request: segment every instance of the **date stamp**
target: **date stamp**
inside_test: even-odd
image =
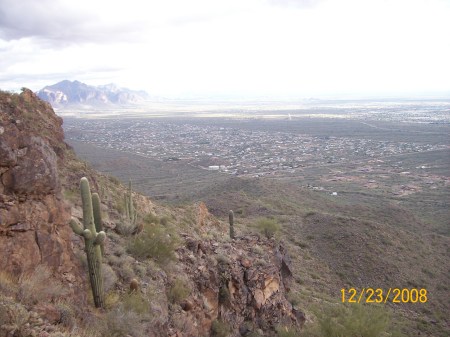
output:
[[[343,303],[388,303],[386,302],[395,303],[426,303],[428,300],[428,291],[424,288],[390,288],[386,289],[378,288],[363,288],[359,290],[353,287],[347,289],[345,288],[341,289],[341,299]]]

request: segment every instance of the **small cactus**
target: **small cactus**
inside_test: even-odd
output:
[[[129,293],[138,292],[139,288],[139,281],[137,279],[133,278],[130,283],[129,289]]]
[[[82,201],[83,217],[83,229],[75,218],[71,218],[70,225],[73,231],[84,238],[85,244],[85,249],[88,263],[89,275],[94,301],[95,307],[104,308],[104,299],[103,282],[101,270],[102,260],[101,246],[106,238],[105,232],[101,230],[97,233],[97,228],[101,229],[101,217],[99,212],[94,216],[94,208],[100,209],[100,205],[98,197],[92,197],[91,194],[88,179],[84,176],[80,181],[80,188]],[[98,203],[96,206],[92,205],[97,203],[97,201],[92,200],[98,199]],[[95,223],[96,218],[99,224]]]
[[[230,233],[230,237],[231,239],[235,239],[234,224],[234,213],[231,209],[229,212],[229,217]]]

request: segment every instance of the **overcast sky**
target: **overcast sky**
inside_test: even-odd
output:
[[[151,94],[172,97],[204,96],[267,97],[373,96],[428,95],[434,92],[450,95],[450,0],[133,0],[0,0],[0,90],[16,90],[24,86],[36,90],[64,79],[76,80],[95,85],[113,82],[123,87],[145,90]]]

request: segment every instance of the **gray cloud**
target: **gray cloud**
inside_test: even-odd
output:
[[[98,13],[90,11],[86,8],[77,7],[77,1],[62,1],[42,0],[38,1],[32,0],[1,0],[2,4],[0,8],[0,38],[7,40],[12,40],[29,37],[36,38],[46,42],[52,46],[60,44],[63,46],[72,43],[95,42],[108,42],[120,40],[131,41],[138,39],[138,35],[142,30],[144,22],[130,22],[118,24],[113,22],[105,23],[100,20]]]

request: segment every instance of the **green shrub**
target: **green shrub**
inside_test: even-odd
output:
[[[401,334],[390,326],[390,313],[386,307],[374,305],[364,305],[360,304],[346,305],[338,304],[340,305],[330,305],[316,312],[317,319],[314,325],[308,327],[302,331],[301,336],[319,337],[360,337],[373,337],[390,336],[395,334],[395,336],[401,336]]]
[[[179,279],[176,279],[172,286],[170,288],[168,292],[168,298],[170,302],[175,303],[179,303],[181,302],[188,297],[190,292],[189,288],[185,285],[183,281]]]
[[[153,213],[149,213],[147,214],[146,214],[143,220],[144,220],[144,223],[149,224],[158,224],[160,223],[160,219],[154,214]]]
[[[281,227],[275,219],[267,218],[260,218],[256,223],[257,228],[268,238],[272,238],[276,233],[280,231]]]
[[[299,336],[299,332],[296,328],[285,326],[279,326],[276,328],[277,336],[278,337],[295,337]]]
[[[140,292],[135,292],[128,294],[124,295],[123,300],[123,305],[124,309],[128,311],[132,311],[138,314],[147,314],[149,311],[149,302],[144,298]]]
[[[170,261],[175,259],[174,251],[176,246],[177,241],[174,234],[169,232],[164,226],[154,224],[156,225],[145,225],[142,233],[134,238],[131,238],[128,244],[127,249],[130,254],[139,259],[144,259],[151,258],[161,265],[168,263]]]
[[[160,224],[163,226],[167,226],[169,222],[169,217],[167,216],[163,216],[160,220]]]
[[[215,320],[212,322],[211,329],[211,337],[226,337],[230,335],[231,331],[231,329],[228,323],[225,322],[220,320]]]

